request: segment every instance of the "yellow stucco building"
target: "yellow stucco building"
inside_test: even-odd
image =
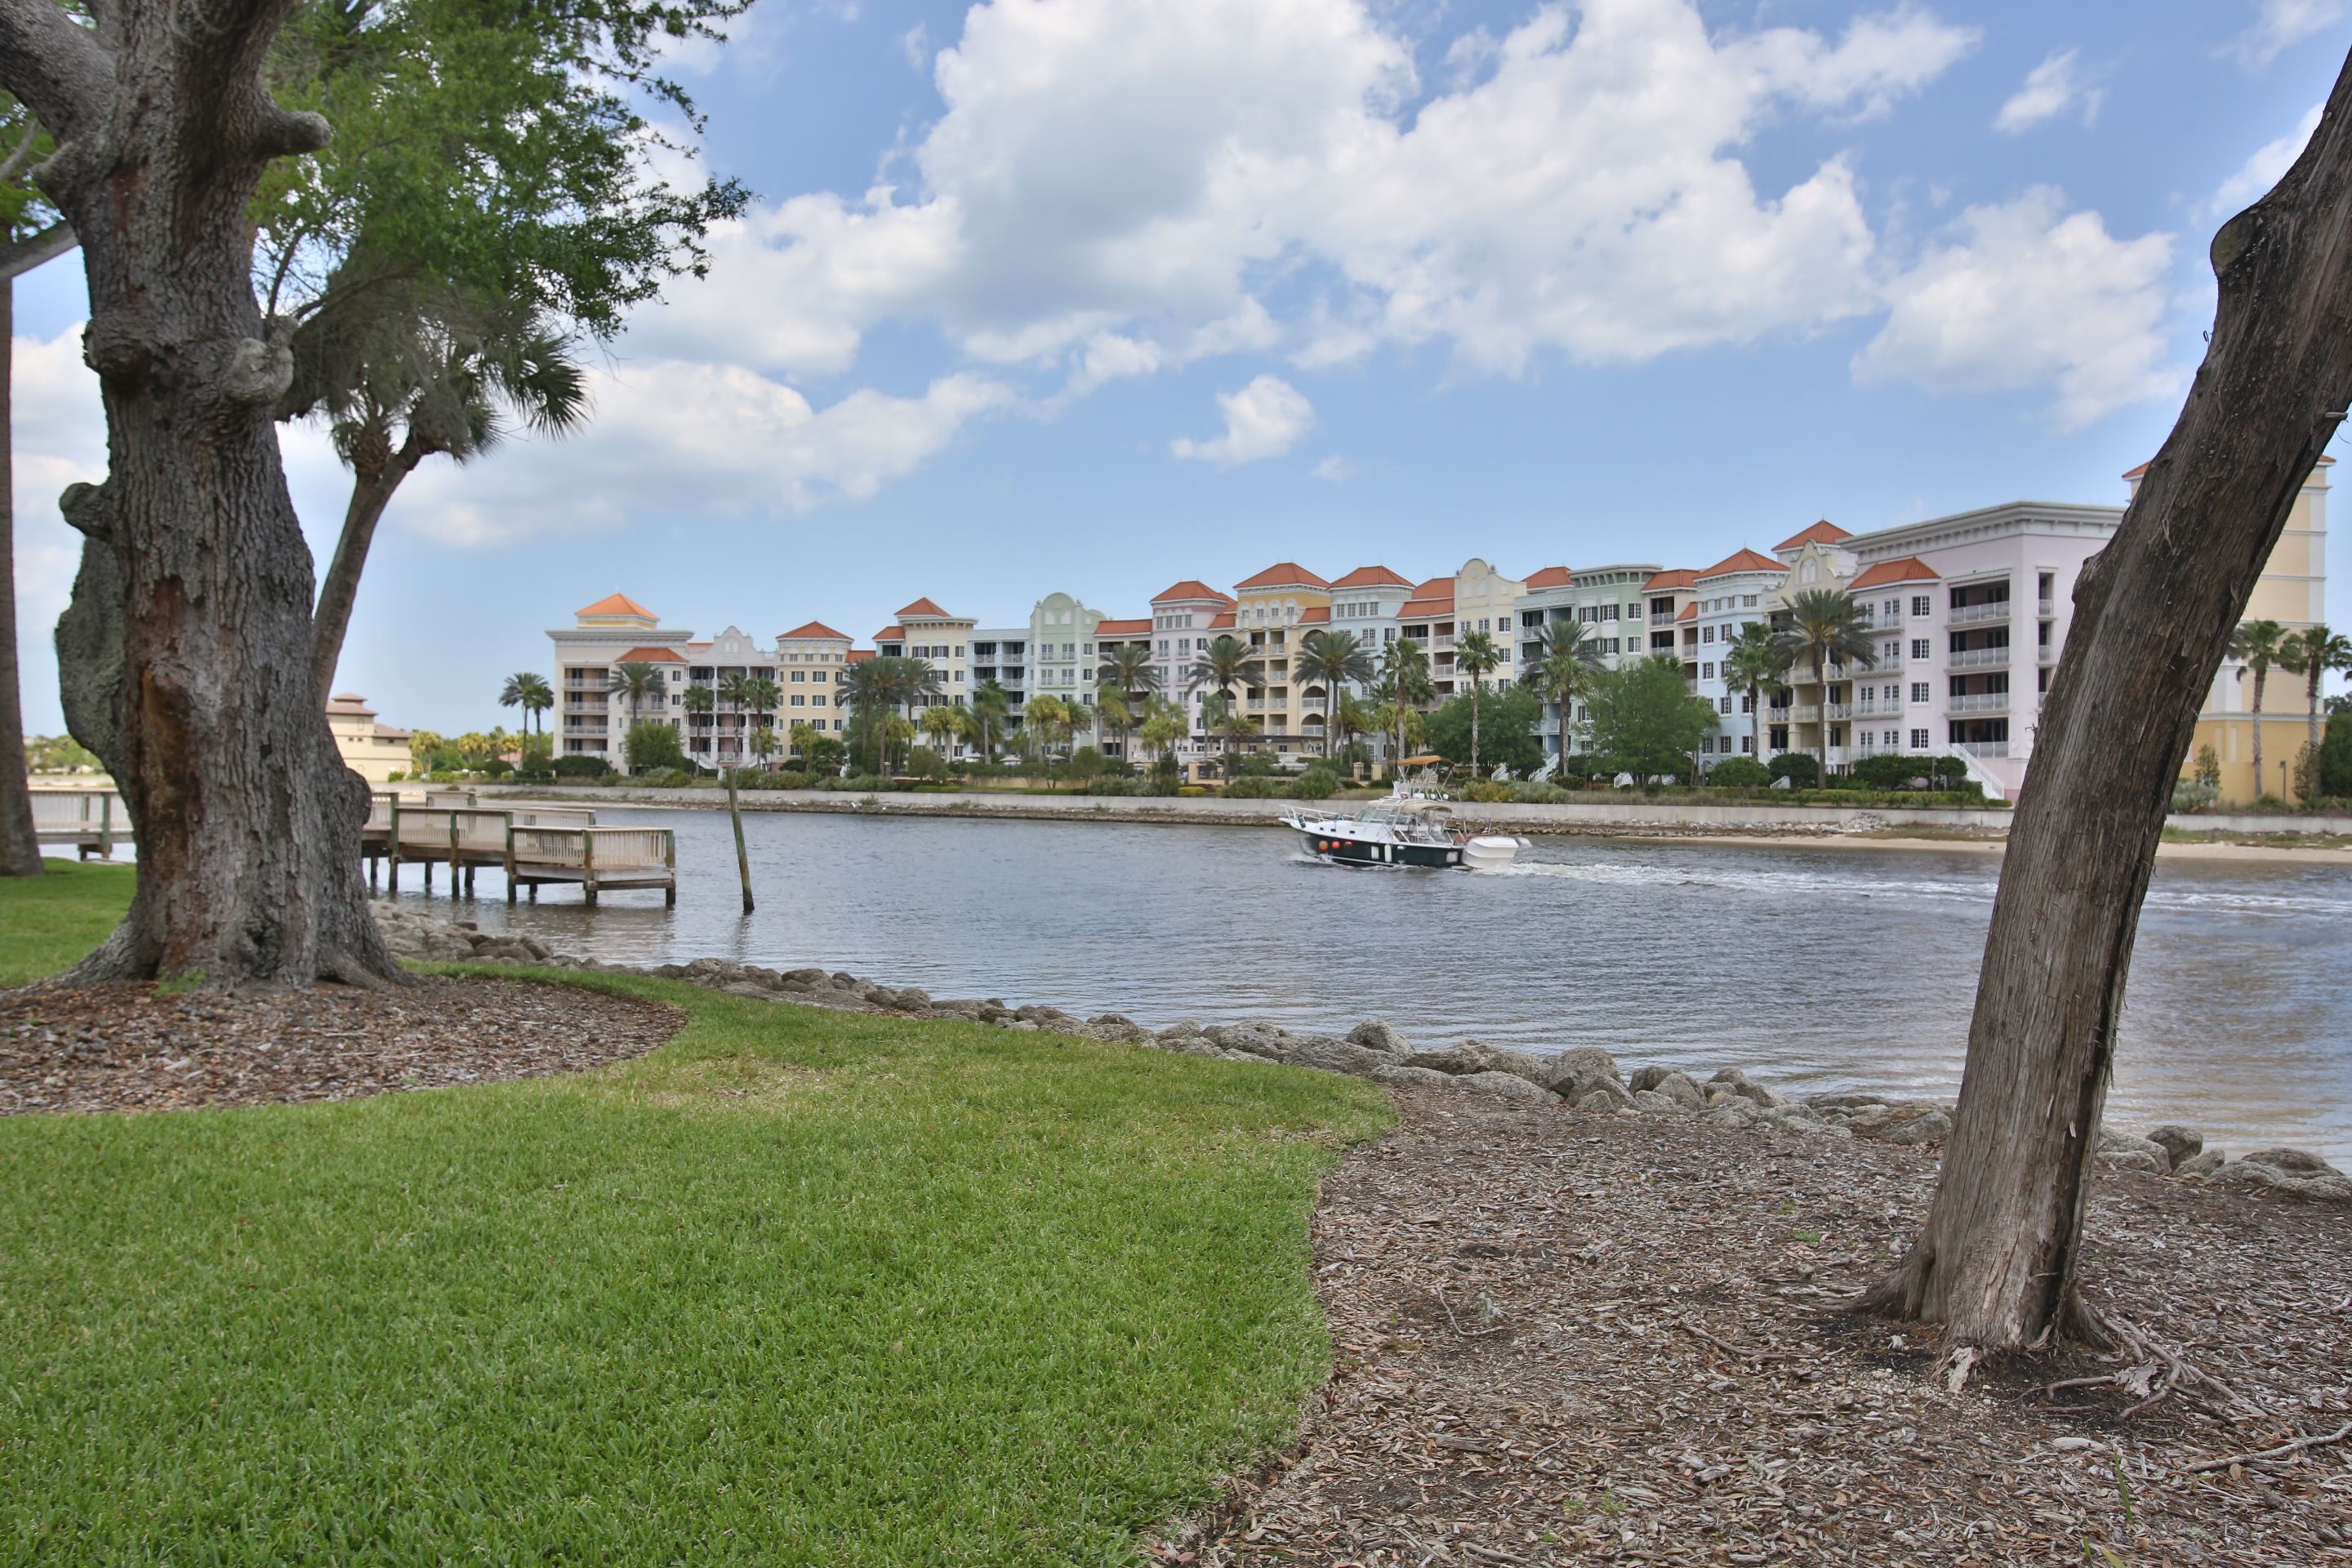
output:
[[[2201,749],[2211,744],[2221,763],[2221,795],[2225,803],[2248,804],[2263,793],[2292,800],[2292,772],[2309,734],[2305,680],[2296,672],[2273,668],[2266,679],[2260,715],[2254,714],[2253,678],[2240,662],[2225,659],[2206,699],[2182,772],[2193,775]],[[2324,457],[2305,482],[2249,601],[2242,619],[2273,619],[2291,634],[2325,621],[2326,505],[2333,458]],[[2253,728],[2260,722],[2265,778],[2258,790],[2253,776]],[[2135,495],[2147,467],[2144,465],[2124,476]]]
[[[346,693],[333,695],[326,708],[329,726],[344,763],[372,784],[389,783],[393,773],[410,769],[409,731],[376,722],[377,715],[362,695]]]

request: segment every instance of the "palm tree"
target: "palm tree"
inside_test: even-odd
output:
[[[1380,721],[1374,705],[1353,695],[1342,696],[1331,722],[1335,725],[1341,743],[1341,755],[1352,749],[1356,738],[1379,727]]]
[[[772,728],[766,724],[761,724],[752,731],[750,738],[753,752],[763,771],[769,766],[778,744],[778,737]]]
[[[1094,710],[1099,722],[1122,739],[1122,756],[1125,751],[1124,742],[1127,732],[1134,721],[1134,715],[1125,697],[1116,689],[1104,688],[1097,690]]]
[[[2315,767],[2323,742],[2321,681],[2326,671],[2352,668],[2352,640],[2332,631],[2323,623],[2315,624],[2290,638],[2282,649],[2281,662],[2289,668],[2298,669],[2305,676],[2308,710],[2308,757]]]
[[[652,663],[637,661],[623,663],[613,667],[608,676],[606,691],[623,697],[626,704],[632,731],[640,721],[644,702],[650,696],[658,696],[662,681],[661,672]]]
[[[530,733],[532,715],[544,713],[552,708],[554,700],[551,685],[544,677],[534,671],[520,671],[508,678],[499,700],[502,707],[520,707],[525,718],[525,734]],[[541,731],[544,732],[543,718],[541,723]]]
[[[1162,683],[1148,643],[1128,642],[1111,646],[1104,654],[1097,679],[1097,688],[1113,690],[1127,700],[1131,709],[1139,695],[1158,692]]]
[[[792,752],[803,757],[811,756],[814,742],[822,737],[821,731],[806,721],[796,721],[790,727],[787,738]]]
[[[711,687],[702,685],[689,687],[681,699],[683,709],[690,717],[707,719],[712,714],[717,705],[718,696]]]
[[[1307,632],[1302,639],[1294,667],[1301,682],[1321,681],[1325,689],[1325,719],[1324,756],[1332,755],[1331,732],[1343,684],[1349,681],[1370,682],[1377,673],[1370,656],[1353,633],[1329,628],[1319,628]]]
[[[964,727],[964,712],[960,707],[936,706],[925,710],[918,721],[919,727],[942,759],[951,755],[955,740],[962,733]]]
[[[1097,709],[1082,700],[1073,698],[1065,700],[1066,717],[1062,727],[1066,745],[1066,754],[1075,752],[1077,736],[1081,733],[1095,731],[1097,722]]]
[[[1189,726],[1186,716],[1181,707],[1157,697],[1147,700],[1146,711],[1137,734],[1145,745],[1158,751],[1162,759],[1171,759],[1173,744],[1185,734]]]
[[[900,712],[890,711],[883,718],[881,728],[885,747],[886,772],[894,757],[899,758],[903,766],[904,748],[916,735],[915,724]]]
[[[1071,730],[1071,710],[1062,698],[1049,694],[1040,694],[1031,699],[1025,708],[1024,725],[1043,761],[1049,761],[1053,744]]]
[[[1011,697],[994,679],[981,683],[974,692],[971,705],[972,715],[979,732],[978,737],[982,758],[984,763],[993,763],[995,727],[1008,716],[1011,706]]]
[[[1473,777],[1483,776],[1480,765],[1480,715],[1484,677],[1494,670],[1503,659],[1501,651],[1486,632],[1471,632],[1460,637],[1455,651],[1454,668],[1468,676],[1472,682],[1473,713],[1471,770]]]
[[[1241,710],[1229,700],[1220,695],[1213,695],[1202,700],[1201,713],[1204,730],[1223,735],[1225,743],[1223,750],[1228,765],[1235,743],[1246,738],[1260,727],[1261,721],[1258,718]],[[1232,776],[1230,765],[1224,770],[1228,778]]]
[[[1380,694],[1383,701],[1393,705],[1397,751],[1391,763],[1400,763],[1408,752],[1406,715],[1412,714],[1433,698],[1428,655],[1423,639],[1403,637],[1383,647]]]
[[[1237,685],[1258,690],[1265,684],[1262,670],[1262,652],[1232,633],[1222,633],[1198,651],[1186,675],[1188,695],[1206,688],[1214,689],[1228,721],[1234,713],[1233,689]],[[1230,773],[1232,731],[1228,728],[1225,760]],[[1203,728],[1210,727],[1204,707]]]
[[[1800,592],[1787,607],[1787,626],[1774,637],[1775,650],[1786,656],[1782,668],[1791,668],[1801,660],[1810,660],[1822,688],[1822,714],[1818,761],[1821,776],[1828,776],[1829,698],[1827,668],[1832,662],[1858,664],[1865,669],[1875,666],[1876,657],[1859,605],[1845,592],[1834,589],[1811,589]]]
[[[2253,681],[2252,704],[2252,750],[2255,797],[2258,801],[2265,793],[2263,741],[2263,706],[2267,676],[2272,667],[2287,665],[2285,644],[2291,641],[2281,624],[2271,619],[2254,619],[2241,623],[2226,649],[2229,658],[2241,663],[2240,680],[2251,672]]]
[[[888,667],[900,663],[899,659],[875,658],[849,667],[841,699],[852,710],[852,745],[866,747],[868,770],[878,774],[884,766],[880,752],[886,739],[882,730],[882,719],[891,706],[896,682]]]
[[[1753,758],[1759,763],[1766,762],[1761,726],[1767,694],[1780,689],[1787,666],[1773,634],[1760,621],[1744,625],[1729,653],[1725,656],[1721,665],[1727,688],[1745,690],[1750,703]]]
[[[1538,659],[1522,682],[1534,687],[1542,698],[1557,702],[1559,711],[1560,758],[1569,755],[1571,721],[1575,699],[1590,690],[1592,677],[1603,668],[1598,637],[1590,624],[1572,617],[1555,620],[1537,635]]]

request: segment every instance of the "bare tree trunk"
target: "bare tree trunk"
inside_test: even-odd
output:
[[[310,562],[284,481],[272,412],[292,373],[286,346],[267,340],[251,289],[248,204],[268,163],[324,145],[325,121],[276,107],[261,85],[262,62],[292,0],[215,0],[198,13],[151,0],[93,6],[96,27],[83,28],[52,0],[0,0],[0,84],[22,97],[58,142],[37,177],[82,241],[91,313],[84,344],[108,415],[110,474],[103,486],[72,486],[60,503],[87,542],[71,604],[57,632],[69,729],[110,766],[139,837],[140,874],[130,914],[70,981],[197,974],[207,986],[307,984],[322,976],[365,983],[398,975],[366,905],[358,851],[367,786],[341,762],[310,681]]]
[[[2270,195],[2224,226],[2211,246],[2221,302],[2207,357],[2179,419],[2108,546],[2084,566],[2074,593],[2075,614],[2011,837],[1983,963],[1957,1121],[1926,1228],[1899,1267],[1862,1298],[1864,1308],[1942,1323],[1952,1344],[2001,1350],[2034,1345],[2070,1330],[2099,1337],[2075,1287],[2084,1205],[2137,920],[2175,779],[2204,695],[2292,507],[2352,397],[2352,62],[2347,62],[2310,144]]]
[[[313,689],[320,704],[328,700],[374,531],[397,489],[425,455],[413,436],[379,468],[357,474],[337,548],[320,585],[313,620],[310,671]]]
[[[13,560],[12,376],[13,278],[0,277],[0,876],[38,876],[44,873],[40,848],[32,816],[22,713]]]

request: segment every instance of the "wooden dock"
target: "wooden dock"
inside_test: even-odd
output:
[[[471,795],[428,795],[424,805],[403,802],[395,794],[376,794],[361,845],[372,889],[376,889],[379,863],[386,869],[386,889],[395,888],[402,865],[419,864],[429,893],[436,866],[449,869],[451,897],[472,894],[476,871],[486,866],[504,871],[509,904],[526,888],[534,902],[540,885],[579,885],[587,904],[594,906],[602,891],[658,888],[673,908],[677,891],[675,831],[665,828],[598,826],[592,811],[562,808],[495,808],[474,805]]]
[[[110,858],[117,843],[131,844],[135,837],[123,798],[115,791],[34,785],[29,788],[37,838],[44,846],[73,847],[79,858]]]

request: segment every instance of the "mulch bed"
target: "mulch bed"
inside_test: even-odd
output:
[[[673,1008],[562,986],[475,979],[426,978],[381,992],[337,986],[264,995],[158,994],[150,984],[0,992],[0,1114],[60,1111],[150,1111],[201,1106],[328,1100],[584,1070],[649,1052],[675,1034],[686,1019]]]
[[[1409,1087],[1398,1090],[1402,1127],[1334,1172],[1314,1226],[1318,1285],[1339,1351],[1339,1368],[1297,1451],[1153,1551],[1161,1561],[1218,1564],[1819,1563],[2306,1564],[2352,1561],[2352,1442],[2199,1474],[2189,1467],[2352,1423],[2352,1232],[2342,1208],[2309,1207],[2116,1172],[2096,1178],[2085,1277],[2094,1298],[2227,1386],[2234,1400],[2185,1386],[2130,1415],[2138,1396],[2112,1387],[2048,1387],[2122,1369],[2079,1352],[1986,1364],[1958,1395],[1946,1391],[1932,1335],[1840,1310],[1900,1253],[1926,1211],[1937,1167],[1933,1153],[1848,1139],[1591,1116]]]

